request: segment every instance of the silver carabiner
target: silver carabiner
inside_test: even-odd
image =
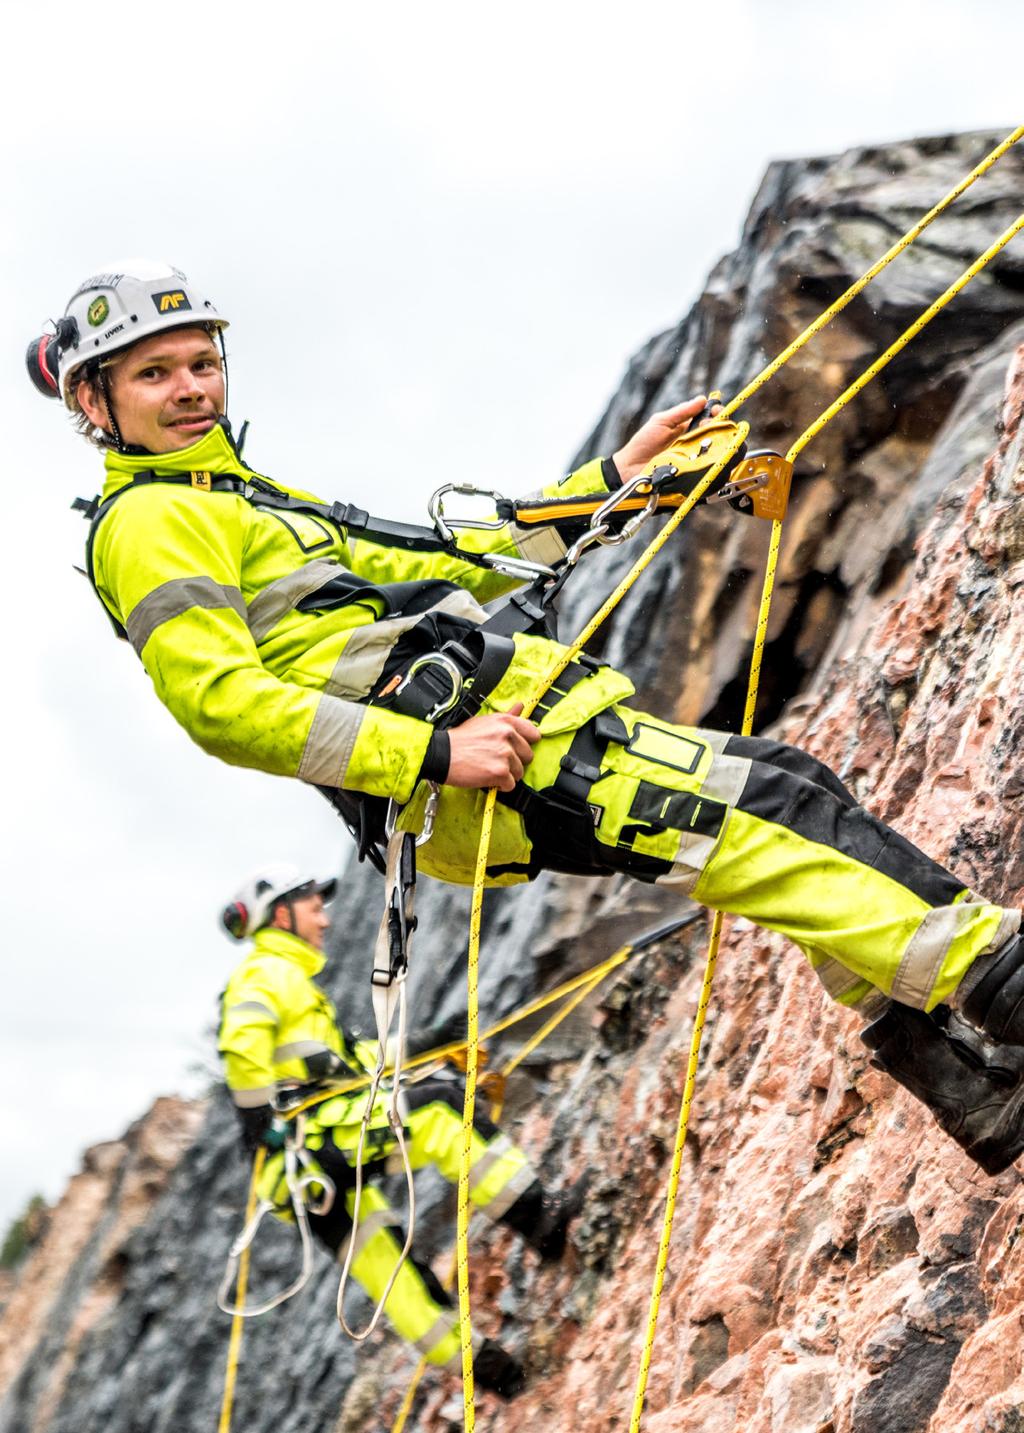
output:
[[[617,545],[631,538],[656,509],[659,496],[646,473],[641,472],[613,492],[592,514],[588,528],[568,550],[563,561],[566,566],[574,566],[586,550],[593,545]],[[613,515],[623,502],[643,487],[651,487],[650,495],[644,508],[633,517],[628,519],[619,533],[611,533],[607,519]]]
[[[490,520],[478,519],[445,519],[443,500],[446,494],[486,497],[492,499],[495,504],[504,500],[503,495],[495,491],[478,488],[470,484],[445,484],[431,495],[427,505],[428,513],[439,535],[446,542],[454,542],[454,529],[468,529],[489,530],[498,529],[506,525],[504,519],[498,518]]]
[[[429,793],[424,807],[423,824],[420,832],[415,838],[415,845],[419,847],[427,843],[432,836],[440,799],[440,785],[428,780]],[[388,802],[385,820],[385,835],[388,842],[393,837],[397,828],[398,819],[404,807],[392,798]]]
[[[441,667],[448,675],[452,683],[452,690],[449,696],[440,700],[426,713],[424,720],[432,724],[441,716],[452,710],[461,698],[464,681],[463,674],[453,660],[442,652],[424,654],[413,661],[403,676],[394,693],[396,697],[407,687],[417,672],[432,665]]]

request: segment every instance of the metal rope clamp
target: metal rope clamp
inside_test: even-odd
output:
[[[751,453],[734,470],[730,481],[717,492],[707,498],[708,503],[728,500],[734,507],[742,505],[752,511],[754,516],[780,522],[786,515],[794,466],[775,451],[765,450]]]

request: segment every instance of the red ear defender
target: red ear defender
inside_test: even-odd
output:
[[[249,917],[248,909],[240,902],[233,902],[224,908],[221,917],[221,922],[225,929],[234,939],[239,940],[244,938]]]
[[[34,387],[46,397],[59,398],[58,374],[59,342],[56,334],[45,334],[29,343],[26,353],[26,363],[29,375]]]
[[[60,398],[60,358],[62,353],[78,346],[79,330],[75,319],[66,315],[55,321],[53,334],[44,334],[30,342],[26,354],[26,363],[29,375],[34,387],[46,397]]]

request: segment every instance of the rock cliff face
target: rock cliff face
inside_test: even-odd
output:
[[[984,1177],[900,1090],[868,1067],[853,1018],[828,1004],[797,951],[738,920],[727,924],[698,1085],[643,1428],[659,1433],[1019,1433],[1024,1427],[1024,1179]],[[830,762],[873,808],[987,894],[1010,905],[1022,901],[1020,732],[1024,731],[1024,244],[1013,246],[805,454],[787,527],[760,721]],[[476,1230],[472,1263],[475,1322],[524,1358],[531,1384],[512,1406],[478,1395],[478,1426],[499,1433],[527,1423],[551,1433],[628,1428],[703,946],[702,922],[628,966],[514,1077],[505,1120],[555,1185],[590,1167],[594,1178],[567,1257],[552,1271],[503,1232]],[[130,1208],[108,1191],[129,1186],[125,1154],[79,1178],[22,1270],[2,1317],[0,1433],[155,1433],[216,1427],[228,1331],[213,1302],[225,1249],[239,1219],[245,1179],[226,1102],[217,1096],[207,1110],[156,1111],[141,1128],[162,1174]],[[693,312],[639,353],[584,454],[610,450],[646,412],[706,386],[734,391],[995,141],[975,134],[770,167],[737,250],[717,267]],[[644,580],[608,633],[602,653],[634,674],[644,704],[682,719],[735,725],[767,533],[762,523],[702,510]],[[333,1323],[336,1273],[324,1259],[304,1295],[247,1328],[233,1427],[253,1433],[374,1433],[390,1428],[415,1360],[390,1334],[353,1349]],[[757,445],[782,447],[1016,215],[1024,162],[1012,153],[749,406]],[[549,879],[486,901],[482,1007],[494,1016],[676,909],[661,892],[618,884]],[[435,886],[421,900],[414,994],[420,1014],[447,1014],[462,1001],[466,895]],[[364,971],[380,890],[369,872],[347,878],[335,936],[334,995],[352,1019],[365,1018]],[[425,1378],[407,1429],[436,1433],[461,1426],[458,1383],[434,1372]],[[425,1178],[420,1253],[438,1254],[451,1243],[454,1195]],[[261,1290],[287,1282],[298,1257],[289,1230],[270,1230],[255,1271]],[[632,554],[613,551],[595,560],[564,613],[568,632]]]

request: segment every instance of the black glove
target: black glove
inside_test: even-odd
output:
[[[252,1108],[235,1107],[241,1126],[240,1135],[243,1151],[249,1158],[253,1156],[271,1127],[274,1113],[270,1105],[266,1104]]]

